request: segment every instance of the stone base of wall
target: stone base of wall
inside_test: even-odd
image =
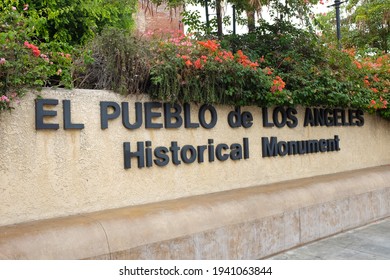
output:
[[[0,259],[259,259],[300,245],[390,216],[390,165],[290,181],[174,200],[91,213],[87,214],[0,227]]]

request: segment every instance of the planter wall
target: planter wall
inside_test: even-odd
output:
[[[336,116],[336,120],[327,119],[329,126],[304,126],[314,108],[268,108],[246,107],[240,109],[240,119],[235,108],[223,106],[180,105],[181,113],[171,106],[151,102],[146,96],[123,97],[108,91],[76,90],[46,90],[39,94],[43,99],[36,101],[37,95],[28,94],[12,112],[0,114],[0,253],[0,258],[243,258],[259,258],[350,228],[389,216],[390,122],[353,110],[330,111],[328,117]],[[125,128],[135,123],[135,107],[142,108],[142,125],[135,129]],[[294,146],[313,141],[310,153],[301,153]],[[129,107],[129,124],[121,119]],[[142,150],[143,158],[137,157],[137,149]],[[239,121],[247,127],[233,127]]]

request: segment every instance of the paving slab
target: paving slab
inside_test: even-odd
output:
[[[390,217],[385,219],[377,221],[368,225],[348,231],[296,248],[273,256],[267,259],[276,260],[390,260]]]

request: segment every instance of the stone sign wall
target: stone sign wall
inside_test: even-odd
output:
[[[103,210],[164,201],[180,198],[245,188],[278,182],[390,164],[390,122],[358,110],[348,109],[325,110],[320,108],[298,108],[279,107],[273,108],[214,106],[187,104],[168,104],[153,102],[143,95],[124,97],[108,91],[78,90],[46,90],[38,94],[29,93],[11,113],[3,112],[0,116],[0,225],[5,225]]]

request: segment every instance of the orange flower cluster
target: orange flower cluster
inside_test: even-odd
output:
[[[259,60],[260,63],[264,63],[265,61],[264,54]]]
[[[263,70],[264,74],[268,75],[272,75],[273,72],[272,71],[269,67],[265,67]]]
[[[276,92],[277,91],[281,92],[284,88],[286,84],[285,83],[280,76],[276,76],[274,80],[273,79],[273,84],[270,89],[272,93]]]
[[[192,60],[187,60],[186,62],[185,60],[185,65],[188,67],[192,66],[194,64],[190,61]]]
[[[222,50],[222,51],[218,53],[218,56],[222,57],[225,61],[229,60],[233,60],[234,58],[234,56],[231,51]]]
[[[373,78],[374,82],[379,82],[380,80],[377,75],[376,73]]]
[[[389,54],[384,55],[380,56],[374,61],[370,58],[365,58],[363,62],[362,61],[362,66],[367,69],[371,69],[376,70],[381,68],[389,64],[390,57]]]
[[[372,81],[368,80],[370,79],[368,75],[365,76],[363,80],[365,87],[369,88],[372,92],[377,93],[379,92],[378,88],[374,87],[377,86],[379,86],[379,88],[382,88],[382,92],[384,93],[388,93],[389,89],[388,90],[389,83],[388,81],[384,81],[384,83],[380,84],[376,84],[382,81],[381,80],[378,76],[378,74],[376,74],[372,77]],[[382,87],[383,85],[383,89]]]
[[[358,69],[362,69],[362,65],[359,61],[355,60],[353,62],[356,66]]]
[[[246,55],[245,56],[241,50],[238,50],[237,53],[238,58],[238,62],[244,66],[245,67],[249,67],[255,70],[256,70],[259,65],[257,62],[252,62]]]
[[[380,95],[380,99],[378,101],[374,100],[371,100],[371,101],[368,107],[369,108],[377,110],[380,109],[387,109],[388,101],[386,100],[381,96]]]
[[[25,46],[30,49],[31,49],[34,56],[38,57],[40,55],[40,51],[38,47],[25,41],[24,43],[24,47]]]
[[[184,64],[188,67],[194,66],[196,70],[197,69],[202,69],[207,61],[207,57],[203,55],[199,58],[192,62],[190,57],[186,55],[183,55],[177,54],[177,57],[182,58],[184,62]]]
[[[356,50],[352,48],[348,49],[344,49],[341,51],[347,54],[351,57],[354,58],[356,54]]]
[[[194,65],[195,69],[202,69],[204,65],[202,65],[202,63],[199,57],[196,61],[195,59]],[[205,60],[204,62],[206,62]]]
[[[365,76],[363,80],[364,83],[366,87],[369,87],[370,85],[370,83],[368,79],[370,78],[367,76]]]
[[[235,57],[231,51],[224,50],[220,48],[220,44],[215,40],[208,40],[206,41],[198,41],[197,43],[208,51],[208,56],[202,55],[192,61],[189,55],[183,55],[177,54],[176,56],[183,59],[186,66],[189,67],[193,66],[196,69],[203,69],[208,60],[213,60],[217,62],[222,63],[225,61],[235,61],[239,63],[245,67],[249,67],[256,70],[259,65],[257,62],[252,62],[240,49]],[[264,58],[261,59],[264,61]]]
[[[216,41],[217,40],[209,40],[205,41],[199,41],[198,44],[206,48],[207,49],[208,49],[212,52],[214,52],[218,50],[220,46]]]

